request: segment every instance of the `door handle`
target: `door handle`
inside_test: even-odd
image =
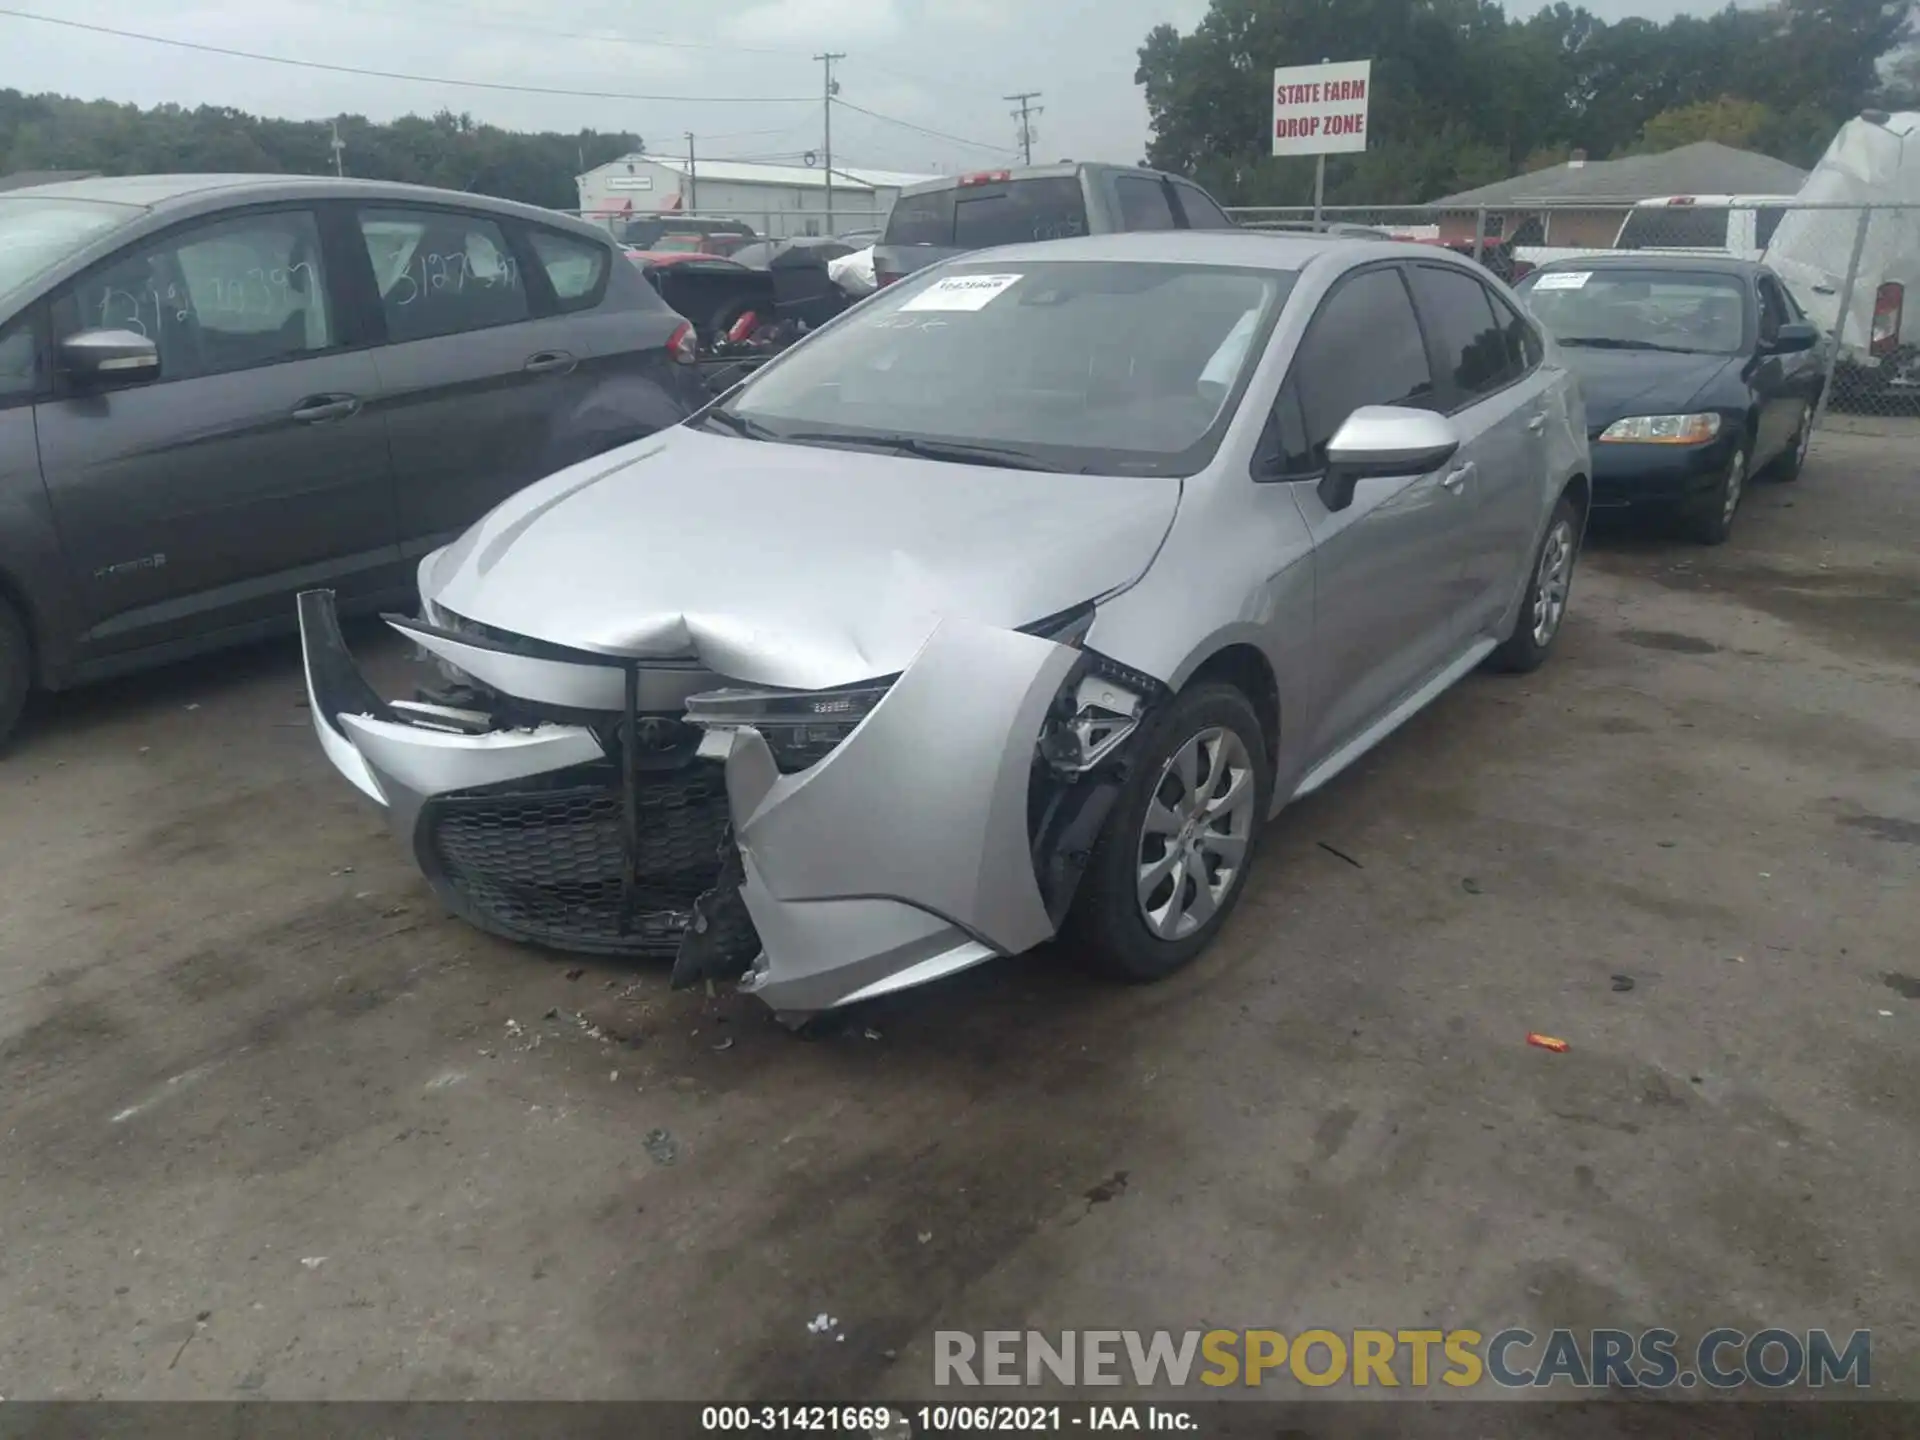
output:
[[[1544,413],[1539,413],[1531,417],[1527,423],[1527,428],[1535,434],[1542,434],[1546,428],[1548,416]]]
[[[1468,462],[1446,476],[1441,483],[1444,488],[1455,495],[1462,494],[1466,484],[1477,472],[1477,466],[1472,462]]]
[[[576,367],[577,361],[572,354],[562,351],[542,351],[530,356],[522,368],[527,373],[536,374],[569,372]]]
[[[358,412],[362,403],[359,397],[345,394],[329,394],[309,397],[301,402],[292,412],[292,418],[307,423],[319,423],[348,417]]]

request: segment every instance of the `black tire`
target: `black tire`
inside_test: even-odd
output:
[[[1787,449],[1771,465],[1769,478],[1780,483],[1791,483],[1800,479],[1811,441],[1815,404],[1810,403],[1803,414],[1800,425]]]
[[[1719,546],[1729,538],[1747,485],[1751,436],[1743,436],[1737,444],[1719,482],[1709,494],[1684,516],[1684,531],[1695,543],[1706,546]]]
[[[1541,542],[1532,560],[1528,583],[1512,634],[1488,656],[1487,667],[1504,673],[1523,674],[1537,670],[1545,662],[1560,632],[1571,600],[1571,589],[1579,554],[1583,526],[1579,508],[1571,497],[1563,495],[1554,509]],[[1556,609],[1550,572],[1558,573]]]
[[[0,599],[0,747],[4,747],[20,718],[32,681],[32,656],[29,636],[24,620],[10,603]]]
[[[1066,940],[1093,966],[1111,978],[1138,984],[1161,980],[1187,965],[1211,943],[1247,888],[1247,875],[1270,801],[1272,780],[1267,738],[1252,705],[1239,690],[1227,684],[1203,684],[1181,694],[1149,722],[1137,740],[1132,772],[1094,849],[1067,927]],[[1163,794],[1173,797],[1181,787],[1173,762],[1182,751],[1212,730],[1234,737],[1238,747],[1213,793],[1231,794],[1233,764],[1242,764],[1253,789],[1250,817],[1244,824],[1243,845],[1226,889],[1192,931],[1165,939],[1150,929],[1138,888],[1138,866],[1142,855],[1149,807]],[[1173,905],[1189,917],[1198,897],[1197,883],[1181,869],[1162,881]],[[1197,861],[1212,878],[1222,874],[1218,856],[1208,853]],[[1170,835],[1154,859],[1171,858],[1181,841]],[[1207,757],[1204,747],[1197,758],[1204,768]],[[1212,832],[1203,825],[1193,837]],[[1181,806],[1168,802],[1178,816]]]

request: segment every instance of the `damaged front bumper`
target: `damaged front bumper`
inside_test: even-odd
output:
[[[390,618],[389,623],[474,683],[470,704],[383,701],[363,679],[342,642],[330,592],[307,592],[298,602],[309,697],[322,749],[346,778],[385,810],[445,904],[481,928],[510,938],[596,954],[673,954],[675,986],[732,979],[779,1011],[803,1015],[878,996],[1040,945],[1056,932],[1125,772],[1126,744],[1151,698],[1152,679],[1107,671],[1074,641],[946,621],[900,675],[842,692],[731,690],[693,662],[620,660]]]

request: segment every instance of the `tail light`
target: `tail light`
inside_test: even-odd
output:
[[[694,326],[683,320],[673,333],[668,342],[668,349],[674,361],[681,364],[692,365],[697,361],[697,342]]]
[[[1878,358],[1893,354],[1898,347],[1903,316],[1904,288],[1900,283],[1887,282],[1877,289],[1871,331],[1870,352]]]
[[[732,343],[744,342],[753,335],[758,326],[758,318],[756,312],[748,311],[737,318],[728,331],[727,338]]]

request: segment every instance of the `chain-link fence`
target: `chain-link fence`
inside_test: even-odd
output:
[[[1780,281],[1777,291],[1763,286],[1756,317],[1761,333],[1771,335],[1783,324],[1811,324],[1818,332],[1823,375],[1816,426],[1920,442],[1920,222],[1920,206],[1803,204],[1777,197],[1723,199],[1589,200],[1467,209],[1417,206],[1236,209],[1228,212],[1246,228],[1409,240],[1440,245],[1474,256],[1510,282],[1543,265],[1592,255],[1645,252],[1650,271],[1664,258],[1727,256],[1764,263]],[[1664,307],[1657,282],[1644,295],[1628,290],[1648,326],[1671,329],[1674,348],[1688,347],[1687,329],[1713,319],[1695,312],[1693,299]]]

